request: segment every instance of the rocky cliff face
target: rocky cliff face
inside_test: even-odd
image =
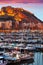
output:
[[[10,26],[11,27],[11,29],[14,29],[15,30],[16,29],[16,30],[20,30],[20,29],[23,30],[23,29],[30,29],[30,30],[43,30],[43,22],[37,18],[34,14],[31,13],[32,13],[21,8],[14,8],[10,6],[4,7],[2,7],[0,12],[0,22],[4,21],[5,22],[5,21],[9,21],[10,20],[13,22],[11,24],[13,24]],[[10,24],[10,23],[9,23]],[[6,27],[5,28],[6,28]]]

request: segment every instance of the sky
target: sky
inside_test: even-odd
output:
[[[26,10],[32,13],[41,20],[43,21],[43,3],[17,3],[13,4],[15,3],[9,4],[3,3],[5,4],[1,3],[0,6],[0,8],[4,6],[11,6],[16,8],[16,7],[25,9]]]
[[[11,3],[20,3],[18,2],[23,3],[28,3],[26,2],[30,3],[28,2],[35,3],[42,3],[43,1],[43,0],[0,0],[0,2],[5,3],[11,2],[9,3],[13,2]]]

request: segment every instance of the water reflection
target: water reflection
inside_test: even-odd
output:
[[[34,62],[29,64],[30,63],[19,64],[22,65],[43,65],[43,53],[39,52],[35,53],[34,54]]]

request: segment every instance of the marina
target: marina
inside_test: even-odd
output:
[[[0,33],[0,65],[15,65],[13,64],[18,65],[39,65],[37,64],[42,65],[43,63],[43,36],[40,32],[40,36],[38,32],[36,36],[36,33],[32,33],[30,34],[28,30],[28,34],[26,30],[26,32],[21,31],[23,32],[9,33]],[[28,35],[29,35],[29,36],[28,37]],[[40,59],[40,60],[39,61],[39,59]],[[40,63],[39,64],[39,62],[40,62]]]
[[[0,33],[0,64],[3,65],[3,64],[6,65],[15,65],[13,64],[18,65],[19,63],[19,65],[23,64],[21,65],[25,64],[24,65],[26,64],[29,65],[27,64],[32,65],[36,65],[37,64],[38,65],[39,60],[38,62],[35,60],[38,60],[39,57],[38,57],[40,54],[42,60],[42,56],[43,52],[42,54],[43,50],[43,36],[40,35],[42,35],[41,32],[39,36],[39,32],[36,36],[36,33],[31,33],[28,31],[23,32],[22,30],[22,32],[10,33]],[[41,38],[41,39],[40,40],[40,38]],[[37,58],[38,59],[36,59],[36,58]]]

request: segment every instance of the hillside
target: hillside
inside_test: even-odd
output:
[[[3,29],[8,29],[11,30],[12,28],[13,30],[23,30],[23,29],[30,29],[30,30],[43,30],[43,22],[37,18],[34,14],[21,8],[14,8],[10,6],[4,7],[1,8],[1,10],[0,10],[0,29],[2,29],[3,28]],[[12,22],[9,22],[8,24],[11,24],[8,26],[6,21],[10,21],[11,20]],[[1,26],[1,23],[4,23],[4,28],[3,28],[3,26]],[[5,21],[3,22],[3,21]],[[6,26],[5,25],[6,25]],[[7,26],[7,27],[6,27]],[[8,27],[8,28],[7,28]]]

